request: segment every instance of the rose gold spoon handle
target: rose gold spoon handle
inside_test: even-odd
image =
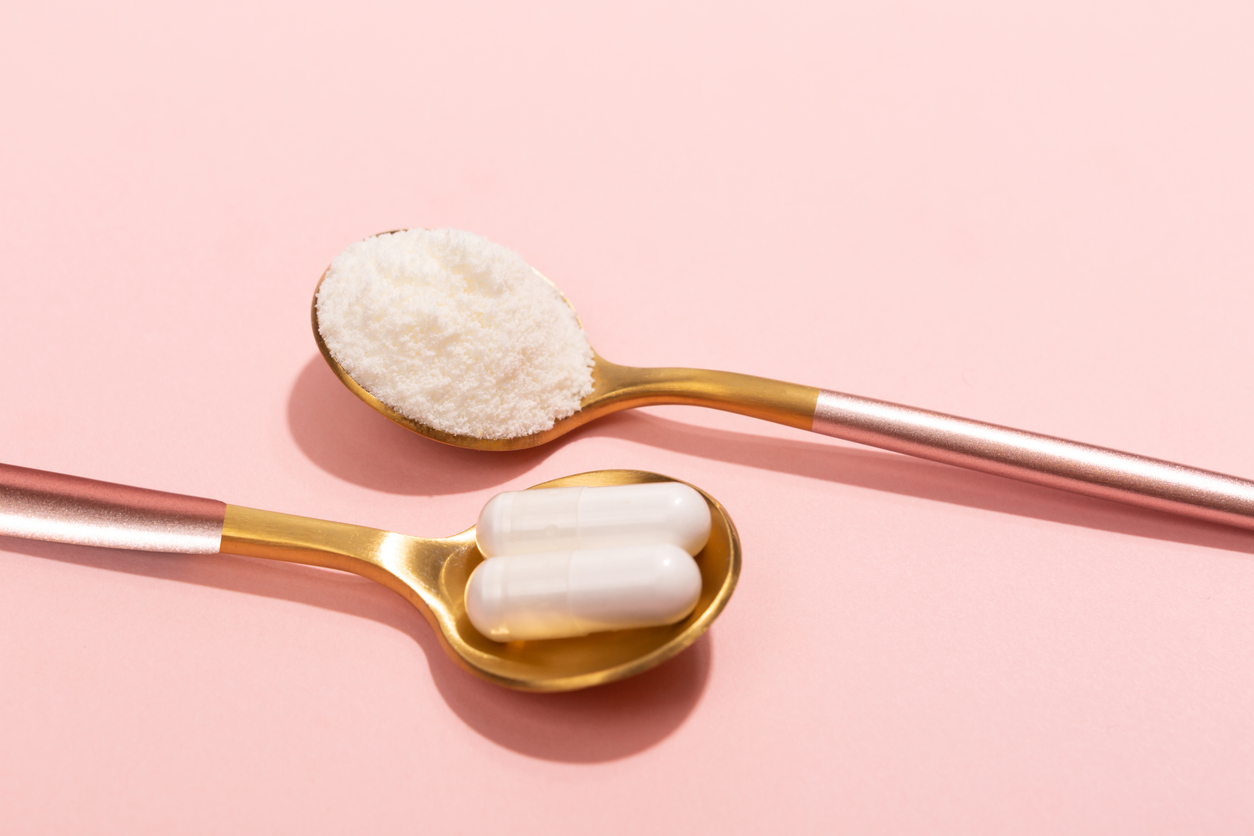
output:
[[[1254,482],[1174,463],[859,396],[729,372],[674,368],[650,369],[621,366],[597,358],[596,389],[577,414],[561,423],[582,423],[598,415],[626,408],[663,403],[697,405],[735,412],[887,450],[1078,493],[1254,530]]]
[[[1254,482],[1230,476],[1155,459],[901,405],[820,389],[813,414],[813,432],[927,459],[1092,496],[1246,528],[1254,529]]]
[[[218,554],[227,507],[223,502],[127,486],[0,463],[0,534],[18,537],[101,547],[193,554]]]

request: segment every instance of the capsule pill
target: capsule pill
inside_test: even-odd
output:
[[[698,491],[679,482],[657,482],[619,486],[551,488],[502,493],[492,498],[482,510],[476,528],[477,547],[485,557],[645,544],[670,543],[694,556],[707,544],[712,521],[707,503]]]
[[[470,622],[481,634],[497,641],[550,639],[580,636],[595,632],[672,624],[686,617],[694,609],[702,587],[701,573],[693,557],[676,545],[665,543],[597,549],[581,549],[488,558],[476,567],[467,585],[466,606]]]

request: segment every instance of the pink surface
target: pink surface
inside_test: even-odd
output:
[[[740,528],[746,555],[740,589],[706,640],[662,669],[613,687],[562,696],[517,695],[471,679],[444,659],[421,617],[390,591],[351,576],[232,557],[144,554],[0,539],[0,828],[7,833],[327,832],[1248,832],[1254,828],[1254,535],[1005,482],[716,412],[666,407],[615,416],[548,448],[510,455],[447,450],[389,424],[343,390],[317,356],[307,321],[313,284],[339,248],[370,233],[407,226],[470,228],[517,249],[568,294],[600,353],[617,362],[713,367],[807,382],[1253,477],[1254,58],[1250,4],[1046,4],[682,5],[320,6],[18,5],[0,28],[0,252],[2,256],[0,461],[428,536],[463,530],[492,493],[594,468],[640,467],[694,482],[722,500]]]

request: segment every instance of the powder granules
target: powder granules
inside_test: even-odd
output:
[[[403,231],[376,236],[349,246],[330,264],[317,296],[318,330],[332,356],[359,385],[404,416],[443,432],[487,439],[519,437],[551,428],[556,420],[574,413],[592,388],[593,351],[574,314],[558,292],[513,251],[468,232],[444,229]]]

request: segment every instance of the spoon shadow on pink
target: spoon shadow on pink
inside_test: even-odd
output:
[[[319,354],[314,356],[299,373],[288,400],[288,425],[295,443],[314,464],[331,474],[346,481],[388,493],[408,495],[428,495],[462,493],[499,485],[536,467],[556,448],[551,444],[522,451],[499,453],[462,449],[428,440],[390,421],[352,394],[336,377]]]
[[[462,670],[447,656],[421,614],[399,596],[384,587],[349,574],[312,567],[225,555],[178,555],[85,547],[0,536],[0,551],[54,560],[96,569],[141,575],[298,603],[361,618],[368,618],[409,635],[425,655],[430,673],[442,699],[467,726],[497,744],[532,758],[583,764],[626,758],[656,745],[680,727],[695,708],[708,682],[712,651],[709,634],[675,658],[634,678],[607,685],[564,694],[526,694],[492,685]]]
[[[863,488],[1111,532],[1254,554],[1254,532],[1098,499],[874,449],[855,446],[811,435],[795,440],[708,428],[637,410],[611,415],[586,425],[581,431],[586,437],[607,436],[716,461],[842,483]],[[687,412],[695,418],[701,411],[693,408]]]
[[[713,651],[711,633],[706,633],[684,652],[650,671],[624,680],[579,691],[550,694],[525,693],[497,687],[452,668],[452,675],[435,675],[435,683],[447,703],[467,725],[499,745],[529,756],[553,761],[591,763],[621,758],[654,746],[680,727],[696,706],[707,684]]]
[[[600,437],[611,437],[697,457],[981,509],[1119,533],[1254,554],[1254,532],[1156,512],[868,448],[853,446],[798,431],[796,440],[699,426],[700,408],[673,408],[694,417],[692,423],[661,417],[648,411],[630,410],[602,417],[555,441],[530,450],[507,453],[462,450],[425,439],[390,422],[353,396],[335,377],[319,356],[315,356],[299,375],[289,401],[289,423],[298,446],[320,467],[346,480],[388,492],[422,494],[461,492],[499,484],[534,468],[558,445]]]

